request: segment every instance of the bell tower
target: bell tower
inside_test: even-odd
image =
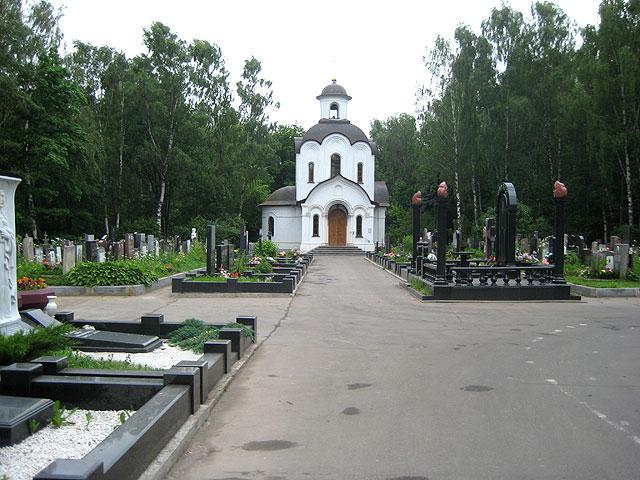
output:
[[[336,79],[332,79],[332,83],[324,88],[319,96],[315,97],[320,101],[321,115],[321,119],[347,120],[347,106],[352,97],[348,95],[344,87],[338,85]]]

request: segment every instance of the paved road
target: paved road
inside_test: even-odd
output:
[[[640,299],[590,299],[580,303],[421,303],[401,289],[396,278],[362,258],[319,258],[315,261],[299,291],[270,335],[236,378],[188,450],[166,478],[173,480],[405,479],[640,479]]]
[[[493,303],[422,304],[401,290],[395,278],[361,258],[318,258],[282,322],[236,379],[185,455],[169,475],[168,479],[473,479],[522,478],[631,479],[640,477],[640,302],[636,300],[594,300],[578,304],[544,303],[497,304]]]

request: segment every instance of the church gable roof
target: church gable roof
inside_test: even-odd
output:
[[[320,119],[319,123],[310,128],[302,138],[295,138],[295,149],[296,153],[300,153],[301,146],[308,141],[314,141],[320,144],[330,135],[335,134],[340,134],[347,138],[352,145],[358,142],[363,142],[369,145],[374,155],[378,152],[375,142],[369,140],[364,132],[358,127],[352,124],[349,120],[341,119]]]

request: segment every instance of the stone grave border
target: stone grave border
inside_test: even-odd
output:
[[[312,255],[306,255],[302,261],[293,263],[286,263],[282,262],[274,264],[273,273],[267,274],[249,274],[257,276],[273,277],[276,281],[268,282],[241,282],[236,278],[229,278],[224,282],[209,282],[191,281],[199,275],[206,275],[206,269],[201,269],[174,277],[172,281],[172,293],[195,293],[218,294],[282,294],[295,295],[298,287],[306,275],[309,266],[313,259]]]
[[[33,478],[37,480],[71,480],[134,479],[145,473],[152,463],[158,463],[158,454],[168,449],[172,452],[162,463],[158,477],[165,474],[181,454],[186,444],[208,417],[213,407],[234,376],[255,350],[257,335],[257,316],[238,316],[235,322],[249,327],[253,332],[253,338],[243,336],[240,329],[226,327],[222,324],[211,324],[220,328],[220,340],[206,342],[204,353],[198,360],[180,362],[169,369],[156,371],[135,371],[68,369],[66,357],[41,357],[26,363],[13,364],[2,369],[2,394],[43,397],[52,396],[70,407],[94,408],[98,407],[119,410],[134,407],[138,410],[96,447],[80,459],[57,459]],[[144,315],[139,322],[74,321],[72,312],[62,312],[58,318],[74,324],[88,324],[104,326],[106,330],[138,333],[151,330],[165,337],[172,331],[180,327],[181,323],[165,323],[163,314]],[[83,399],[79,392],[87,395]],[[180,438],[179,445],[173,445]]]

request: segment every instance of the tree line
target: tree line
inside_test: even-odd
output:
[[[156,22],[143,31],[144,53],[131,58],[112,48],[75,41],[72,53],[60,56],[60,14],[45,0],[25,4],[20,0],[0,0],[0,173],[19,176],[24,180],[16,195],[18,234],[76,236],[86,231],[116,237],[127,230],[183,235],[214,221],[224,233],[237,234],[239,224],[245,223],[255,233],[260,226],[259,203],[277,187],[294,184],[295,158],[292,138],[305,132],[297,126],[271,123],[268,113],[276,107],[270,81],[262,77],[260,60],[247,59],[238,81],[233,84],[220,47],[206,40],[183,40],[167,26]],[[432,194],[439,182],[446,179],[451,191],[451,218],[464,237],[480,238],[484,217],[494,215],[497,187],[506,180],[515,184],[520,201],[519,222],[521,233],[551,234],[552,216],[551,186],[558,178],[568,186],[568,231],[601,240],[620,233],[622,224],[633,224],[637,238],[640,166],[640,0],[602,0],[599,9],[599,25],[580,29],[552,2],[535,2],[529,17],[505,4],[491,11],[476,34],[467,25],[457,27],[453,42],[439,37],[424,56],[425,81],[417,96],[417,115],[404,114],[372,122],[370,135],[379,147],[376,178],[388,182],[391,200],[386,228],[396,240],[411,232],[410,198],[417,189]],[[425,208],[423,225],[433,225],[433,208]]]
[[[426,79],[430,79],[418,93],[418,116],[402,115],[373,123],[371,135],[379,145],[378,171],[390,185],[392,204],[389,210],[389,231],[396,236],[410,231],[409,200],[417,189],[434,192],[439,181],[446,180],[450,188],[452,227],[461,229],[465,238],[480,238],[485,217],[494,215],[497,189],[504,180],[515,184],[521,206],[519,214],[521,234],[550,234],[553,220],[552,185],[558,179],[568,185],[569,195],[567,210],[568,232],[606,241],[610,235],[620,234],[622,224],[631,224],[639,234],[637,206],[640,190],[640,0],[603,0],[599,7],[599,25],[578,30],[568,16],[552,2],[533,3],[530,18],[506,4],[492,10],[482,23],[479,35],[463,24],[456,29],[453,43],[439,37],[424,57]],[[433,224],[433,212],[427,208],[425,222]]]
[[[115,237],[126,231],[142,231],[169,234],[187,234],[192,226],[201,228],[212,221],[236,235],[241,222],[259,228],[258,203],[264,200],[271,190],[293,182],[294,169],[293,137],[303,134],[301,127],[270,123],[268,110],[276,107],[270,81],[261,77],[261,63],[255,58],[246,60],[239,80],[233,86],[222,52],[216,44],[201,40],[184,41],[162,23],[154,23],[143,32],[145,52],[130,59],[109,46],[95,46],[75,40],[73,52],[63,57],[59,53],[62,37],[59,27],[60,14],[46,1],[39,1],[28,6],[19,0],[0,0],[0,172],[24,179],[16,197],[17,232],[36,237],[94,232]]]

